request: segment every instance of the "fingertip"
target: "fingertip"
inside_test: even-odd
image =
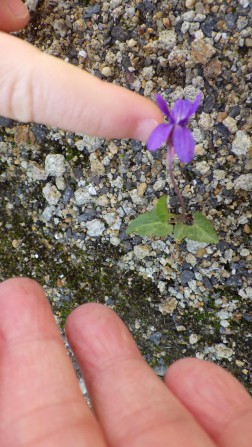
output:
[[[199,379],[204,377],[221,376],[223,375],[228,376],[232,379],[233,378],[229,373],[219,366],[212,362],[200,359],[194,358],[187,358],[180,359],[175,362],[168,368],[165,376],[165,380],[168,385],[173,385],[175,386],[177,382],[181,382],[182,378],[186,379],[190,378],[191,384],[194,380],[195,382]]]
[[[121,332],[123,331],[128,332],[126,327],[114,311],[104,305],[96,303],[88,303],[80,306],[71,312],[67,319],[65,328],[67,336],[71,340],[71,344],[78,343],[78,341],[86,337],[92,342],[92,339],[104,339],[104,337],[108,338],[111,333]]]
[[[177,372],[177,370],[186,370],[197,365],[208,364],[209,362],[195,358],[187,357],[188,358],[184,358],[176,360],[175,362],[171,364],[167,370],[166,376],[167,375],[169,375],[175,371]]]
[[[67,320],[66,325],[66,334],[69,342],[75,354],[82,371],[86,378],[102,367],[103,363],[121,357],[123,352],[123,358],[136,358],[140,357],[140,353],[137,348],[134,341],[127,328],[119,317],[112,310],[101,304],[90,303],[85,304],[74,310]]]
[[[66,331],[71,330],[72,326],[75,326],[84,323],[86,319],[87,321],[88,322],[94,319],[96,320],[98,316],[104,316],[106,319],[106,314],[112,312],[114,315],[113,311],[102,304],[96,303],[86,303],[79,306],[71,312],[71,313],[67,318],[65,328],[66,326]]]
[[[135,131],[134,138],[137,140],[139,140],[145,143],[148,139],[152,132],[160,123],[157,119],[151,118],[146,118],[142,120],[138,122],[138,124]]]
[[[20,30],[26,26],[30,18],[28,9],[23,1],[19,0],[6,0],[0,3],[0,30],[8,32],[12,32]]]
[[[40,294],[38,295],[44,294],[42,287],[34,280],[30,278],[22,277],[16,277],[14,278],[10,278],[0,283],[0,299],[6,299],[6,295],[10,299],[14,298],[18,295],[23,295],[28,297],[32,294]]]
[[[190,386],[193,389],[194,386],[200,385],[200,381],[201,381],[203,377],[205,381],[207,377],[218,376],[223,374],[229,374],[223,371],[221,367],[213,363],[208,361],[195,358],[184,358],[178,360],[171,365],[167,370],[165,377],[165,381],[167,385],[171,388],[175,389],[179,388],[182,380],[183,386],[187,387],[189,393]]]
[[[14,278],[7,280],[0,284],[0,310],[1,314],[0,323],[0,339],[7,341],[18,339],[30,338],[32,334],[46,334],[48,337],[56,335],[58,332],[50,306],[43,289],[37,282],[32,279],[26,278]]]
[[[245,446],[251,445],[251,425],[252,403],[251,398],[245,389],[238,381],[238,380],[225,370],[216,364],[202,360],[189,358],[175,362],[168,370],[165,379],[166,384],[170,390],[175,396],[191,413],[198,422],[215,441],[219,445],[240,445],[240,434],[244,432]]]
[[[249,395],[241,384],[236,378],[223,368],[211,362],[194,358],[185,358],[177,361],[168,368],[165,378],[165,383],[169,388],[190,410],[194,412],[197,417],[208,411],[208,416],[215,415],[218,409],[222,411],[223,417],[227,414],[243,406],[244,402],[248,402]]]

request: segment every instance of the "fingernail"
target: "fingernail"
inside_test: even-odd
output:
[[[24,4],[22,0],[7,0],[7,4],[13,15],[17,18],[23,18],[27,17],[29,13],[27,8],[25,4]]]
[[[151,133],[154,129],[156,127],[161,124],[154,119],[146,119],[141,121],[140,121],[135,131],[135,139],[146,142]]]

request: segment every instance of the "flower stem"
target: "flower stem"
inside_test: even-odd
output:
[[[168,165],[168,170],[171,181],[177,196],[182,209],[182,211],[183,221],[186,222],[186,210],[185,203],[174,176],[173,169],[173,158],[172,154],[170,154],[172,155],[167,157]]]

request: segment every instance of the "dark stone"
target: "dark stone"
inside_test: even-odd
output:
[[[213,286],[211,282],[207,277],[203,277],[203,278],[202,280],[205,287],[210,290],[214,287]]]
[[[167,366],[162,358],[158,360],[158,365],[154,367],[154,370],[158,376],[163,377],[164,377],[167,369]]]
[[[92,176],[92,183],[97,186],[99,186],[101,182],[100,176],[96,175],[94,176]]]
[[[201,183],[197,183],[196,188],[197,186],[197,191],[198,193],[203,195],[205,192],[205,185]]]
[[[137,5],[136,8],[136,9],[140,10],[142,14],[146,14],[147,12],[151,12],[155,9],[155,5],[151,2],[147,1],[143,1],[142,3]]]
[[[134,140],[132,140],[131,145],[131,146],[134,152],[138,152],[142,150],[142,147],[141,142]]]
[[[214,286],[218,284],[218,278],[214,277],[212,277],[211,280],[212,286]]]
[[[247,264],[246,260],[240,260],[239,263],[231,263],[230,268],[231,270],[235,270],[240,272],[238,273],[241,275],[246,275],[247,273]]]
[[[73,236],[74,240],[78,241],[79,240],[85,240],[86,237],[84,233],[78,234],[80,233],[74,233]]]
[[[105,38],[104,41],[104,47],[109,46],[110,45],[112,40],[111,36],[109,36]]]
[[[123,231],[119,233],[119,236],[118,236],[121,241],[125,241],[131,239],[131,238],[132,237],[125,232]]]
[[[66,232],[65,233],[66,237],[71,238],[73,237],[72,230],[71,228],[67,228]]]
[[[37,143],[41,143],[45,140],[47,133],[47,128],[45,126],[41,125],[33,124],[31,127],[31,129],[35,137]]]
[[[97,3],[97,4],[91,6],[87,8],[84,14],[84,18],[87,19],[91,18],[93,14],[99,14],[100,12],[100,4]]]
[[[152,186],[148,185],[148,186],[145,193],[146,196],[151,196],[153,198],[154,191],[153,190]]]
[[[123,249],[126,253],[131,252],[133,248],[131,243],[129,242],[131,241],[124,241],[122,245]]]
[[[169,207],[174,210],[176,210],[178,207],[178,200],[176,195],[171,196],[170,194],[169,199]]]
[[[137,181],[140,182],[141,182],[141,179],[142,175],[141,170],[139,170],[134,173],[134,174],[136,178]]]
[[[83,170],[79,167],[75,167],[77,168],[74,168],[74,173],[76,178],[81,178],[83,174],[82,171]]]
[[[230,111],[229,114],[230,117],[234,118],[240,114],[240,107],[239,105],[235,105]]]
[[[215,31],[217,22],[216,18],[209,16],[208,16],[205,21],[201,24],[201,28],[206,37],[212,37],[212,32]]]
[[[131,159],[129,155],[127,154],[126,154],[123,160],[123,168],[127,170],[130,168],[131,164]]]
[[[125,185],[126,190],[129,191],[132,189],[133,189],[133,184],[131,180],[126,180]]]
[[[229,138],[229,131],[227,127],[222,123],[219,123],[215,125],[215,129],[217,130],[218,134],[225,138]]]
[[[231,30],[235,29],[236,25],[236,17],[231,13],[227,13],[225,17],[225,21],[229,30]]]
[[[175,30],[178,35],[181,34],[181,27],[183,22],[182,21],[178,21],[175,26]]]
[[[61,300],[64,301],[70,302],[72,299],[73,298],[69,295],[61,295]]]
[[[230,275],[230,279],[229,277],[226,282],[226,286],[233,287],[241,287],[242,285],[242,281],[240,277],[241,276],[236,275],[232,275],[231,277]]]
[[[192,267],[192,265],[190,263],[186,262],[184,262],[182,266],[182,270],[188,270],[189,268],[189,271]]]
[[[64,191],[62,198],[62,199],[65,204],[69,202],[71,198],[74,194],[74,192],[72,188],[68,186],[67,186],[65,190]]]
[[[18,206],[19,207],[21,203],[21,201],[19,197],[15,197],[14,201],[16,206]]]
[[[210,113],[213,109],[215,104],[216,98],[215,100],[215,95],[211,94],[209,96],[208,95],[204,101],[204,109],[205,113]]]
[[[169,94],[173,92],[174,88],[173,90],[173,87],[168,87],[168,88],[164,90],[164,96],[168,96]]]
[[[222,253],[229,248],[230,248],[229,245],[229,243],[224,240],[220,240],[220,241],[217,245],[217,249],[221,251]]]
[[[68,53],[68,57],[72,60],[72,59],[77,57],[77,50],[75,48],[71,48]]]
[[[100,193],[103,194],[107,194],[109,190],[108,187],[104,186],[100,189]]]
[[[0,116],[0,127],[13,127],[13,126],[15,123],[15,121],[11,119]]]
[[[116,26],[112,28],[111,32],[111,36],[116,40],[122,41],[126,41],[128,38],[128,32],[125,30],[120,26]]]
[[[110,298],[106,299],[106,305],[109,306],[113,306],[115,303],[113,299],[109,297]]]
[[[96,212],[94,210],[90,209],[86,211],[84,211],[86,212],[78,216],[78,219],[77,219],[79,223],[84,222],[86,222],[95,218],[96,216]]]
[[[142,161],[142,154],[141,152],[137,152],[134,159],[135,164],[137,164],[141,165]]]
[[[140,236],[136,235],[135,237],[134,235],[133,242],[134,246],[140,244],[142,242],[142,238]]]
[[[135,78],[136,78],[134,73],[127,71],[125,73],[125,79],[127,83],[131,85],[134,82]]]
[[[181,277],[181,283],[183,286],[188,284],[188,282],[194,279],[194,272],[190,270],[184,270],[183,272],[182,270]]]
[[[122,58],[121,66],[126,70],[127,69],[131,66],[131,62],[129,56],[127,54],[123,53]]]
[[[149,341],[150,339],[154,344],[159,345],[160,343],[160,342],[162,335],[160,332],[157,332],[153,334],[149,337]]]
[[[244,319],[248,322],[252,323],[252,313],[245,313],[243,316]]]

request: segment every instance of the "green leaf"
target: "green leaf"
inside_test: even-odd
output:
[[[139,216],[130,223],[126,231],[127,234],[135,233],[141,236],[153,236],[164,237],[173,233],[173,226],[164,222],[160,221],[155,208],[152,210]]]
[[[158,201],[156,205],[156,212],[158,217],[161,222],[166,223],[172,218],[176,216],[176,215],[169,212],[167,206],[167,198],[166,196],[162,196]]]
[[[174,230],[174,237],[176,241],[186,238],[200,242],[211,243],[218,243],[218,236],[209,220],[199,212],[195,212],[193,215],[194,222],[193,225],[186,225],[182,223],[176,223]]]

